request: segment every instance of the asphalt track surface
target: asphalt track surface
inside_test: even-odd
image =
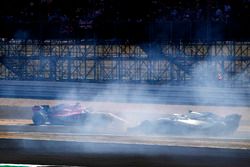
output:
[[[138,135],[136,136],[124,133],[95,132],[93,133],[82,131],[80,126],[54,126],[50,125],[40,126],[34,126],[30,119],[25,119],[28,115],[23,117],[15,118],[12,111],[8,111],[1,115],[0,124],[0,163],[36,164],[50,165],[63,166],[61,165],[78,166],[155,166],[172,166],[177,167],[181,166],[188,167],[250,167],[250,138],[248,130],[250,129],[248,123],[245,127],[243,131],[241,130],[234,135],[227,138],[218,137],[184,136],[144,136]]]
[[[249,111],[250,91],[248,88],[244,89],[232,88],[209,88],[173,87],[154,85],[140,85],[72,83],[15,81],[0,81],[0,97],[20,98],[18,100],[4,99],[0,99],[1,103],[0,110],[0,163],[37,164],[63,166],[61,165],[80,166],[113,166],[117,167],[128,166],[150,166],[195,167],[250,167],[250,118]],[[165,112],[161,105],[170,104],[206,105],[209,110],[209,105],[220,106],[228,106],[218,109],[218,114],[238,113],[243,115],[243,119],[239,129],[235,135],[225,138],[221,137],[181,136],[137,136],[125,133],[97,132],[90,132],[82,131],[81,127],[65,126],[33,126],[30,120],[31,117],[30,106],[37,104],[51,104],[51,99],[79,100],[84,101],[93,102],[95,109],[105,108],[114,110],[114,106],[104,104],[110,102],[123,103],[115,114],[118,114],[136,107],[140,108],[144,106],[143,110],[137,112],[142,116],[147,112],[143,112],[151,105],[145,105],[148,103],[154,103],[153,108],[157,110],[161,114]],[[32,98],[25,105],[21,98]],[[171,110],[177,111],[181,108],[171,106]],[[128,101],[132,107],[125,109]],[[98,107],[96,102],[104,102],[99,105]],[[131,111],[132,117],[135,111]],[[243,109],[239,107],[247,106]],[[202,107],[199,111],[204,111]],[[18,104],[14,103],[19,100]]]
[[[94,133],[90,134],[80,130],[80,127],[68,126],[33,126],[29,124],[21,126],[21,122],[29,122],[22,120],[17,121],[18,125],[14,125],[15,120],[9,120],[10,123],[7,127],[2,125],[0,131],[0,163],[38,164],[63,166],[61,165],[80,166],[162,166],[211,167],[233,167],[237,166],[244,167],[249,167],[250,161],[250,138],[236,138],[236,136],[225,138],[213,137],[207,138],[202,137],[164,136],[134,136],[127,134],[114,134]]]

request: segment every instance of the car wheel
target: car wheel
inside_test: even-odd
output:
[[[34,124],[37,125],[42,125],[46,123],[46,119],[45,116],[44,116],[40,114],[35,114],[32,118]]]

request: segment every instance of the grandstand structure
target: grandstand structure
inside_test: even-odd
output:
[[[250,87],[250,42],[217,41],[213,42],[183,42],[159,41],[156,43],[147,42],[143,43],[130,42],[130,41],[87,39],[77,40],[63,39],[39,40],[15,39],[9,40],[2,38],[0,42],[0,78],[3,80],[24,80],[55,81],[99,82],[138,83],[160,84],[173,85],[190,85],[201,86],[208,85],[238,87]]]
[[[152,0],[145,0],[144,4],[130,0],[123,0],[119,1],[109,0],[82,1],[77,0],[73,2],[66,0],[45,0],[37,1],[27,0],[23,2],[10,0],[2,2],[0,16],[0,22],[2,26],[0,30],[0,79],[5,80],[71,81],[76,82],[141,83],[175,85],[191,85],[202,86],[207,85],[233,87],[250,87],[250,59],[249,8],[250,2],[245,0],[233,1],[213,1],[200,0],[189,2],[182,0],[174,1]],[[13,2],[16,7],[12,8]]]

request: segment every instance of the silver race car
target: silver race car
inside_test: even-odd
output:
[[[172,114],[160,119],[150,121],[146,120],[142,122],[138,125],[134,127],[128,129],[128,132],[132,133],[141,134],[172,135],[205,135],[212,136],[232,134],[238,128],[241,117],[240,115],[236,114],[227,115],[226,117],[222,117],[210,112],[196,112],[190,111],[185,114]]]

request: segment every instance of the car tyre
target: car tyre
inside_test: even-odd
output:
[[[44,125],[46,122],[46,117],[44,115],[40,114],[35,114],[32,118],[34,124],[37,125]]]

